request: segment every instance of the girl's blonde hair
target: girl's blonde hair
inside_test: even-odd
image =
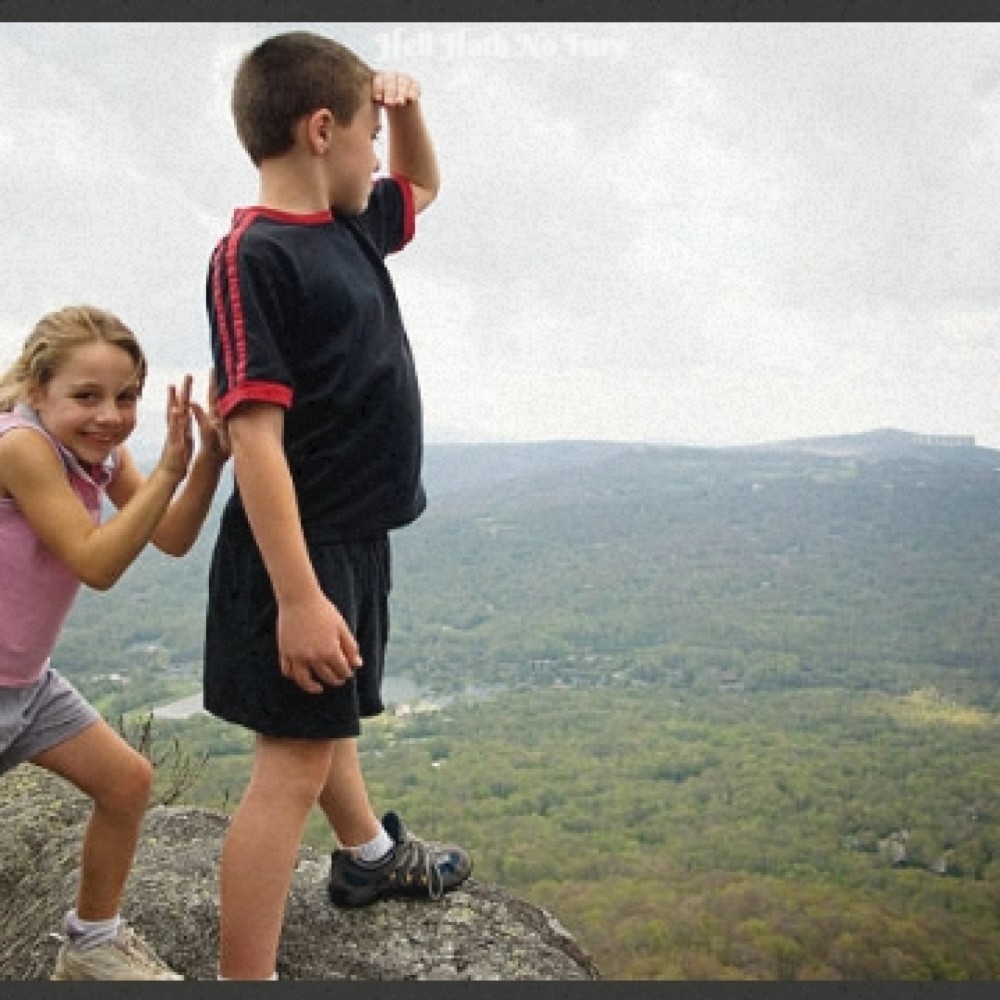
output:
[[[74,350],[91,343],[102,342],[121,348],[133,359],[138,386],[141,392],[147,373],[147,362],[143,351],[132,331],[110,312],[90,306],[80,305],[63,308],[43,316],[25,341],[19,358],[0,379],[0,412],[9,411],[32,390],[45,386],[60,369]]]

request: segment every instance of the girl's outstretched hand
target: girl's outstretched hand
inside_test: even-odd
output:
[[[161,468],[175,478],[178,482],[185,477],[193,452],[193,440],[191,428],[191,396],[192,379],[191,375],[185,375],[179,390],[172,384],[168,386],[168,394],[166,415],[167,425],[167,434],[159,464]]]
[[[201,452],[214,458],[223,464],[230,456],[231,450],[224,422],[219,414],[218,405],[217,383],[214,370],[210,370],[206,398],[204,407],[192,401],[190,406],[198,426]]]

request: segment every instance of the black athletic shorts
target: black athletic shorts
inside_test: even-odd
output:
[[[305,738],[334,739],[359,736],[361,719],[378,715],[384,710],[381,694],[384,654],[389,632],[390,550],[386,534],[371,540],[309,546],[310,556],[324,592],[341,613],[359,644],[363,665],[342,687],[329,686],[321,694],[310,694],[281,674],[276,635],[276,603],[270,581],[253,538],[243,527],[231,528],[224,518],[210,568],[204,666],[204,706],[209,713],[263,735]]]

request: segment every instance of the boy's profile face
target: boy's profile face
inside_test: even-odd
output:
[[[349,216],[359,214],[366,208],[380,163],[375,147],[381,128],[381,108],[372,100],[370,87],[363,97],[360,107],[349,124],[343,125],[335,121],[332,128],[330,145],[327,151],[330,183],[329,189],[331,208]]]

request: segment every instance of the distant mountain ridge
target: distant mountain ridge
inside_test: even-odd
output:
[[[973,435],[938,435],[886,428],[857,433],[800,438],[738,446],[720,446],[592,440],[556,440],[532,442],[480,443],[431,443],[425,447],[424,478],[433,500],[472,490],[479,490],[557,473],[568,474],[629,455],[659,454],[704,455],[783,453],[804,453],[821,457],[875,461],[909,458],[937,461],[1000,464],[1000,450],[978,446]],[[160,451],[139,441],[133,450],[142,469],[153,468]],[[228,484],[221,487],[219,497],[229,494]]]
[[[615,460],[646,455],[711,456],[800,453],[823,458],[874,461],[912,459],[951,463],[1000,464],[1000,451],[976,445],[974,436],[926,434],[889,428],[857,433],[793,439],[741,446],[708,446],[575,440],[514,443],[428,445],[425,456],[425,480],[432,498],[447,498],[454,494],[535,479],[560,473],[568,475]]]
[[[833,457],[876,459],[918,458],[947,461],[961,461],[1000,460],[1000,451],[976,445],[974,435],[960,435],[928,434],[889,428],[883,428],[861,433],[803,438],[749,446],[753,450],[773,450],[805,452]]]

